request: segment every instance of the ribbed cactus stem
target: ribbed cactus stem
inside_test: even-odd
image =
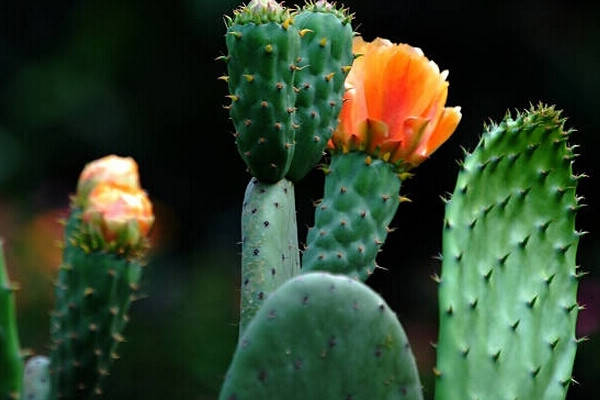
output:
[[[255,177],[249,182],[244,196],[241,225],[242,231],[242,247],[240,335],[266,299],[278,286],[299,273],[300,267],[297,233],[294,184],[286,179],[273,184],[260,182]]]
[[[569,384],[576,350],[575,324],[579,307],[576,296],[579,276],[575,261],[579,235],[575,230],[575,215],[579,206],[575,191],[579,178],[572,173],[573,150],[568,145],[569,132],[564,130],[564,120],[554,108],[539,105],[512,118],[509,114],[500,124],[487,127],[476,149],[465,157],[452,197],[446,205],[443,239],[443,264],[439,289],[440,331],[438,346],[436,400],[473,399],[528,399],[561,400],[565,398]]]
[[[16,316],[14,292],[15,288],[9,280],[5,262],[3,246],[3,242],[0,238],[0,399],[5,400],[14,400],[19,399],[22,384],[23,362],[21,357]]]

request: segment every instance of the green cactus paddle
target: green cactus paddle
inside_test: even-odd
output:
[[[5,263],[3,247],[3,242],[0,238],[0,399],[5,400],[13,400],[19,398],[21,389],[23,368],[23,361],[21,357],[17,326],[14,293],[15,289],[8,279]]]
[[[294,74],[297,68],[295,64],[300,51],[300,35],[293,22],[289,11],[272,0],[262,1],[253,0],[248,5],[237,9],[233,18],[227,17],[226,43],[229,55],[221,58],[227,62],[228,76],[224,78],[228,81],[231,103],[228,107],[236,132],[236,144],[239,152],[252,175],[262,181],[276,182],[283,178],[289,169],[294,152],[295,125],[293,119],[295,108]]]
[[[389,224],[393,218],[400,202],[401,181],[393,165],[380,159],[374,158],[360,151],[345,153],[333,153],[330,165],[326,171],[326,176],[323,200],[317,206],[315,212],[315,224],[308,232],[306,248],[302,257],[303,271],[325,271],[344,274],[365,281],[377,268],[376,257],[387,237]]]
[[[579,307],[576,300],[578,277],[575,258],[579,235],[574,229],[575,213],[579,206],[575,191],[578,179],[572,172],[573,151],[567,144],[569,133],[563,129],[564,120],[554,108],[540,105],[514,117],[507,115],[500,124],[488,126],[477,147],[464,161],[451,200],[447,203],[444,225],[442,274],[439,288],[440,328],[437,365],[436,400],[475,399],[520,399],[555,400],[564,399],[570,382],[573,362],[576,350],[575,323]]]
[[[283,399],[292,400],[318,399],[323,400],[363,400],[422,399],[421,386],[414,358],[404,332],[394,313],[382,298],[361,282],[344,276],[316,272],[295,277],[278,288],[264,303],[240,339],[219,398],[225,400]]]
[[[346,9],[340,8],[326,1],[321,0],[314,3],[307,3],[304,8],[294,14],[294,23],[301,34],[301,49],[294,84],[297,90],[295,121],[298,125],[295,136],[295,150],[293,160],[286,177],[293,181],[298,181],[308,173],[322,157],[325,148],[338,123],[337,118],[341,108],[344,89],[344,82],[353,60],[352,41],[354,34],[351,24],[352,17]]]
[[[246,190],[243,205],[241,226],[242,230],[242,252],[240,330],[240,336],[250,321],[262,304],[273,291],[283,283],[299,273],[300,267],[295,210],[295,200],[294,183],[284,179],[274,184],[260,182],[253,177]]]

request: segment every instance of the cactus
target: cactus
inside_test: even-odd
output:
[[[241,337],[219,398],[223,400],[268,399],[282,398],[289,399],[421,399],[421,386],[413,355],[402,327],[384,300],[365,285],[348,277],[318,272],[297,276],[279,287],[265,302]]]
[[[361,152],[353,152],[348,154],[334,155],[327,170],[323,200],[317,206],[315,213],[315,226],[308,232],[307,245],[302,257],[303,271],[323,270],[335,273],[342,273],[363,280],[372,274],[377,266],[375,259],[388,235],[388,226],[395,214],[400,202],[399,192],[401,181],[391,164]]]
[[[294,186],[290,181],[284,179],[275,184],[261,183],[254,177],[248,185],[243,202],[242,223],[242,273],[240,328],[241,333],[264,301],[278,286],[299,273],[300,267],[295,211]]]
[[[476,149],[465,158],[451,199],[447,204],[444,224],[443,263],[439,293],[440,315],[440,333],[438,345],[436,399],[564,399],[571,379],[571,371],[576,350],[575,325],[578,308],[576,297],[578,273],[574,262],[579,235],[574,229],[575,213],[579,206],[575,193],[578,179],[572,172],[573,150],[567,145],[568,133],[563,127],[564,120],[554,108],[540,105],[514,117],[507,115],[500,124],[488,126]]]
[[[0,399],[4,400],[19,399],[21,388],[21,384],[23,369],[16,317],[14,293],[15,286],[10,283],[6,269],[4,256],[3,241],[0,239]]]
[[[114,169],[115,159],[107,157],[87,165],[81,175],[77,194],[72,198],[70,215],[65,226],[65,244],[55,292],[56,306],[51,318],[51,347],[50,362],[52,398],[69,399],[79,399],[102,395],[103,383],[109,373],[113,361],[118,358],[116,351],[118,345],[124,341],[123,331],[128,319],[127,312],[140,282],[143,257],[148,247],[146,236],[153,222],[152,210],[145,193],[140,189],[137,174],[137,165],[130,159],[131,168],[125,171],[125,175],[134,175],[132,180],[121,181],[118,176],[113,180],[106,177],[104,171]],[[117,168],[113,175],[121,174],[121,168]]]
[[[23,400],[43,400],[50,399],[51,386],[50,369],[50,361],[48,357],[40,355],[36,355],[28,359],[24,369],[23,386]]]
[[[294,21],[301,35],[301,49],[294,80],[294,84],[297,91],[295,119],[298,125],[295,136],[295,151],[292,163],[286,177],[293,181],[298,181],[308,173],[322,157],[327,143],[337,126],[337,118],[341,108],[344,89],[344,82],[353,61],[352,40],[354,34],[351,24],[352,17],[346,9],[337,7],[333,4],[321,0],[314,3],[309,3],[294,14]]]
[[[266,182],[277,182],[285,176],[291,164],[294,151],[295,124],[293,120],[296,96],[294,89],[294,73],[297,68],[295,64],[300,50],[300,36],[289,11],[272,0],[264,1],[253,0],[248,5],[236,10],[233,18],[228,18],[226,40],[228,55],[222,58],[227,62],[228,75],[224,79],[228,81],[231,103],[228,107],[236,132],[236,144],[239,152],[254,177]]]

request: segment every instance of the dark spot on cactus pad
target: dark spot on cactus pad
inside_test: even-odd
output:
[[[380,345],[378,345],[375,350],[374,354],[376,358],[381,358],[383,354],[383,351]]]
[[[254,214],[259,210],[257,208],[253,208],[251,211],[252,214]]]
[[[337,344],[337,338],[334,336],[332,336],[328,341],[328,347],[330,348],[334,348]]]
[[[243,283],[244,286],[247,286],[249,283],[249,278],[246,278]]]
[[[252,253],[254,256],[258,256],[260,252],[261,251],[257,248],[255,248]]]
[[[556,339],[550,342],[549,345],[552,350],[554,350],[556,347],[559,341],[559,338],[556,338]]]
[[[378,307],[378,308],[380,312],[384,312],[385,310],[385,306],[384,304],[380,304]]]
[[[267,371],[263,369],[264,370],[259,371],[257,377],[259,381],[264,382],[267,378]]]
[[[262,301],[262,299],[263,301],[265,296],[264,291],[263,293],[262,291],[258,293],[258,299]]]
[[[273,268],[271,270],[271,275],[274,276],[276,275],[276,270],[277,269]],[[282,258],[284,257],[282,254]]]
[[[279,206],[279,202],[274,202],[275,209],[276,208],[280,207]]]
[[[552,282],[554,279],[556,275],[557,274],[553,274],[548,277],[544,279],[545,282],[548,287]]]
[[[531,371],[531,374],[532,378],[535,378],[539,373],[541,369],[541,366],[537,366],[536,368]]]
[[[269,221],[264,221],[263,223],[264,227],[267,227],[265,228],[269,227],[270,223]]]
[[[309,297],[308,295],[304,295],[302,299],[302,303],[303,305],[307,305],[309,301]]]

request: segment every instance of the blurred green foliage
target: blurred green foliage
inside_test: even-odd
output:
[[[60,253],[54,242],[62,239],[56,219],[65,214],[69,196],[84,163],[110,153],[133,156],[139,163],[142,183],[156,204],[157,226],[153,234],[154,252],[145,272],[145,298],[134,303],[122,353],[106,388],[107,398],[150,399],[180,398],[214,399],[235,345],[238,301],[239,223],[242,196],[249,177],[234,147],[231,124],[223,106],[227,87],[216,78],[225,73],[225,65],[214,60],[225,51],[223,16],[238,6],[238,1],[190,0],[156,1],[71,0],[62,2],[23,0],[0,4],[0,236],[5,237],[10,276],[21,284],[18,300],[22,344],[39,354],[47,351],[48,312],[52,302],[52,283]],[[443,69],[450,69],[449,106],[462,105],[463,121],[449,142],[416,171],[416,176],[404,185],[404,193],[414,201],[401,206],[379,263],[390,271],[379,271],[370,282],[400,315],[418,357],[428,398],[432,396],[431,371],[436,358],[428,343],[436,341],[437,305],[435,286],[428,276],[439,272],[439,263],[431,257],[440,252],[443,205],[439,197],[453,188],[462,146],[472,150],[487,119],[499,120],[507,109],[522,109],[540,101],[556,105],[568,118],[567,126],[579,130],[572,138],[582,147],[574,168],[591,176],[579,185],[588,205],[578,219],[579,229],[590,232],[580,243],[580,264],[591,273],[582,283],[582,333],[592,338],[579,349],[574,376],[581,383],[572,387],[569,399],[587,399],[600,397],[600,363],[597,357],[600,335],[600,222],[599,160],[594,151],[598,146],[600,89],[600,2],[557,0],[488,1],[443,1],[349,0],[342,3],[356,13],[355,25],[367,40],[380,36],[419,47]],[[320,197],[322,177],[317,170],[297,185],[300,239],[312,219],[312,202]]]

